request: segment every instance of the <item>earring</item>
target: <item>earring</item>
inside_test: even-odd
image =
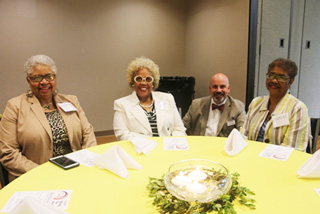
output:
[[[53,94],[54,97],[57,93],[58,95],[58,90],[56,89]]]
[[[33,91],[30,89],[28,89],[26,93],[26,96],[30,98],[34,95]]]

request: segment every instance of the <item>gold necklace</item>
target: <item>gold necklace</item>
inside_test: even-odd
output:
[[[150,105],[144,105],[140,103],[139,104],[140,106],[144,108],[148,108],[152,107],[153,103],[154,103],[152,99],[152,101]]]
[[[43,105],[42,107],[46,110],[50,110],[52,105],[52,103],[47,104],[49,105]]]

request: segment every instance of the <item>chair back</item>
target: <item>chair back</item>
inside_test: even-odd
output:
[[[318,137],[319,133],[320,125],[320,119],[318,118],[311,118],[310,121],[311,130],[310,132],[311,135],[309,144],[307,148],[307,152],[311,154],[313,154],[316,150]]]
[[[187,112],[194,98],[194,96],[195,90],[194,92],[195,84],[195,78],[191,76],[190,77],[174,76],[162,76],[161,78],[160,76],[159,87],[155,90],[158,91],[169,93],[171,93],[173,96],[175,100],[176,105],[182,119],[184,116]]]
[[[1,162],[0,165],[0,177],[1,187],[0,189],[7,185],[9,183],[8,178],[8,173],[6,169],[1,165]]]

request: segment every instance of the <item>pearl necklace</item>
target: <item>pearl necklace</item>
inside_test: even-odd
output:
[[[152,107],[152,106],[154,102],[152,99],[152,103],[149,105],[144,105],[140,103],[139,104],[140,106],[144,108],[148,108]]]

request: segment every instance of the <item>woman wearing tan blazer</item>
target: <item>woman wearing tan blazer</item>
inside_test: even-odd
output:
[[[52,157],[65,154],[91,146],[96,145],[96,141],[93,128],[88,121],[78,101],[76,96],[58,94],[56,88],[56,79],[57,69],[53,60],[47,56],[43,55],[37,55],[29,58],[25,65],[25,70],[30,88],[27,92],[8,101],[7,105],[0,124],[0,160],[2,165],[9,173],[9,181],[47,161]]]

